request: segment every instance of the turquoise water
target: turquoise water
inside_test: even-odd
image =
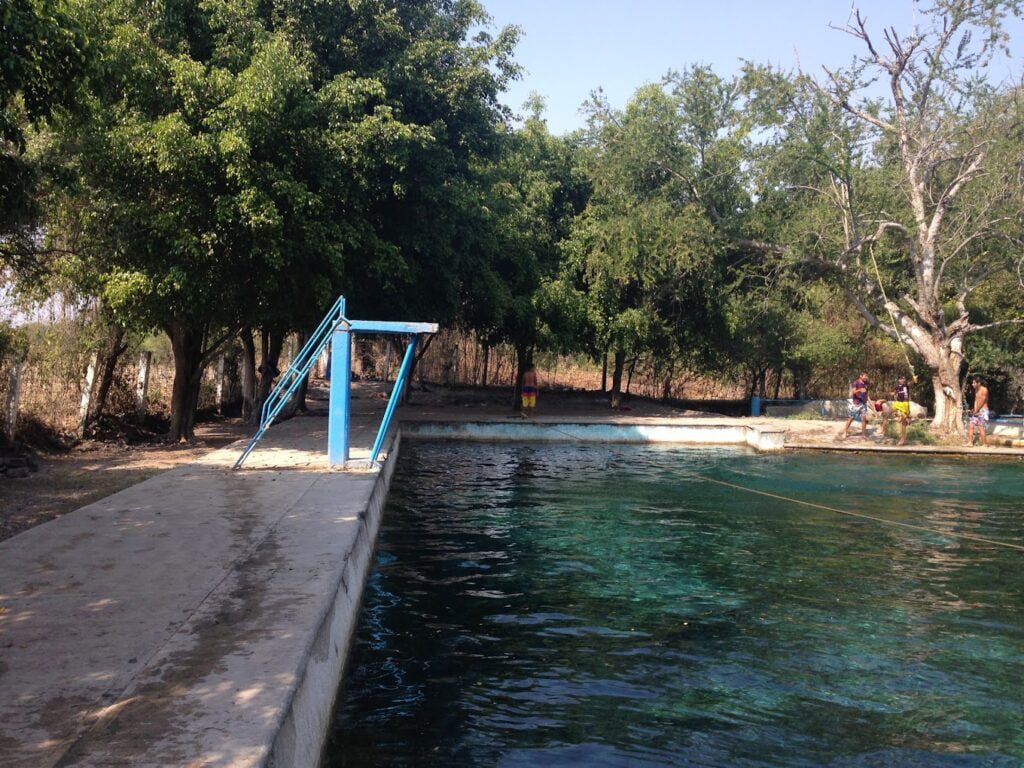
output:
[[[963,533],[1024,546],[1024,470],[1019,464],[829,455],[757,455],[737,450],[568,445],[494,445],[414,442],[404,444],[367,590],[351,666],[342,690],[324,766],[1024,766],[1024,552],[956,537]],[[926,528],[923,532],[819,510],[707,483],[704,476]]]

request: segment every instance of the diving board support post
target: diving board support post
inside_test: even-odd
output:
[[[344,467],[349,458],[351,409],[350,397],[351,383],[351,360],[352,336],[349,324],[343,323],[335,328],[332,339],[330,366],[331,385],[329,399],[328,438],[328,462],[331,467]]]
[[[370,464],[376,463],[391,422],[397,404],[405,387],[414,360],[417,337],[412,335],[409,341],[399,373],[394,383],[387,407],[370,454]]]
[[[328,464],[333,469],[344,469],[350,461],[351,383],[351,362],[352,336],[356,333],[408,334],[411,338],[399,376],[394,385],[370,458],[370,464],[376,461],[405,383],[411,371],[417,337],[421,334],[437,333],[438,325],[434,323],[354,320],[347,320],[336,327],[332,341],[331,364],[331,385],[329,407],[328,444]]]

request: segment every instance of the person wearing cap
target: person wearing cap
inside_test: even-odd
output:
[[[905,445],[907,429],[910,421],[910,394],[906,375],[900,375],[893,391],[893,401],[891,405],[892,413],[899,419],[900,427],[900,438],[897,444],[900,446]]]
[[[867,418],[867,405],[869,401],[868,392],[869,378],[867,373],[861,373],[851,386],[851,396],[849,410],[849,417],[841,433],[838,437],[842,440],[847,438],[849,429],[853,421],[858,421],[861,425],[861,435],[866,438]]]

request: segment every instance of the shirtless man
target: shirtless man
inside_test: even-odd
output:
[[[987,437],[986,426],[989,419],[988,398],[988,390],[980,378],[975,376],[971,381],[971,385],[974,391],[974,398],[973,407],[969,417],[968,428],[968,446],[974,446],[974,430],[978,429],[981,446],[987,446]]]

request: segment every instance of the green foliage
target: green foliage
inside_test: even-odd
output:
[[[912,445],[934,445],[939,442],[936,435],[932,432],[927,422],[918,421],[912,422],[907,426],[906,439],[907,444]],[[895,440],[899,440],[900,428],[898,423],[894,421],[890,421],[886,427],[885,436]]]
[[[24,270],[34,267],[34,243],[31,231],[40,214],[38,196],[50,169],[45,140],[36,133],[50,116],[75,105],[79,85],[86,66],[86,44],[83,32],[61,0],[5,0],[0,6],[0,267],[11,266]]]
[[[25,359],[29,350],[29,341],[27,333],[21,328],[15,328],[4,322],[0,322],[0,362],[19,362]]]
[[[721,135],[710,122],[723,118],[721,85],[704,69],[676,78],[672,91],[653,85],[640,88],[621,114],[598,98],[591,107],[589,140],[592,148],[585,162],[594,192],[585,211],[577,220],[565,245],[566,257],[563,279],[586,297],[591,352],[612,349],[634,356],[656,348],[663,357],[696,361],[707,357],[722,333],[725,243],[710,214],[704,196],[722,201],[732,209],[736,204],[735,185],[715,179],[718,163],[730,162],[731,140],[712,138]],[[696,106],[699,96],[704,96],[707,109],[701,112]]]

